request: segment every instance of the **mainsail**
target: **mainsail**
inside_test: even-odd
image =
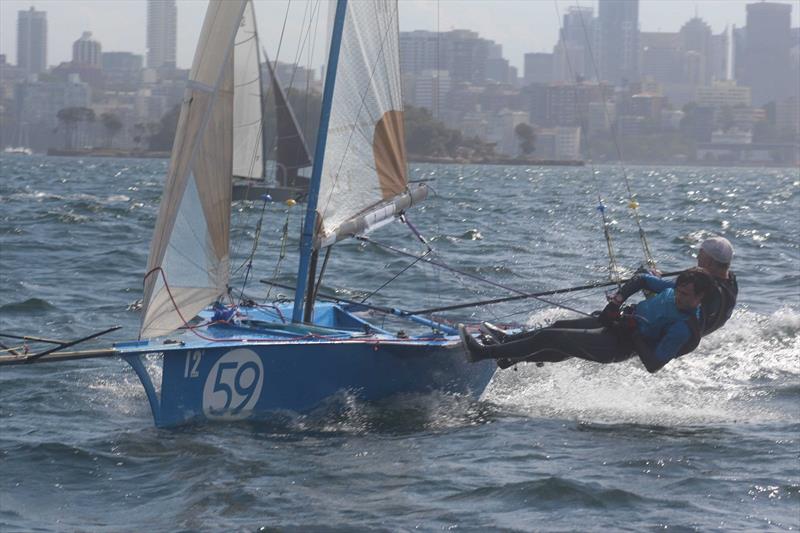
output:
[[[233,126],[233,176],[259,179],[264,177],[264,160],[262,86],[260,72],[260,55],[253,2],[249,1],[244,11],[236,37],[233,55],[234,83]]]
[[[348,1],[344,24],[317,207],[319,228],[315,247],[325,246],[393,216],[411,204],[424,198],[427,191],[423,186],[412,191],[408,188],[399,59],[399,38],[398,5],[396,0]]]
[[[233,166],[234,64],[232,52],[248,0],[212,0],[209,4],[199,39],[184,98],[148,262],[144,285],[143,314],[140,336],[147,338],[169,333],[191,319],[209,303],[225,293],[229,274],[229,236],[231,201],[231,178]]]
[[[301,131],[292,108],[289,103],[283,88],[272,65],[267,56],[266,61],[274,93],[277,132],[276,139],[276,180],[279,185],[292,187],[298,185],[298,170],[310,166],[311,162],[305,139]]]

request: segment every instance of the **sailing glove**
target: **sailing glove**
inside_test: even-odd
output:
[[[602,311],[598,317],[598,321],[605,327],[611,327],[619,320],[620,316],[620,305],[613,302],[609,302]]]

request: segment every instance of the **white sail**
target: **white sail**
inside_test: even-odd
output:
[[[191,319],[208,304],[226,292],[229,270],[229,238],[233,141],[234,71],[231,59],[233,46],[247,0],[210,0],[197,47],[179,119],[168,172],[150,252],[145,282],[140,337],[148,338],[169,333]]]
[[[263,178],[264,162],[262,131],[263,120],[262,113],[262,87],[260,73],[260,55],[253,2],[248,0],[236,37],[233,56],[234,81],[233,128],[233,175],[238,177]]]
[[[392,206],[387,209],[379,206],[407,205],[421,198],[424,194],[407,195],[406,203],[397,204],[393,199],[408,192],[399,53],[398,5],[396,0],[348,1],[335,84],[317,210],[321,222],[317,236],[317,246],[330,244],[339,238],[344,227],[354,227],[352,220],[369,212],[392,216],[397,212]],[[359,228],[365,224],[355,223]]]

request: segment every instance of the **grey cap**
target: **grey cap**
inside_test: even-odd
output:
[[[730,264],[734,254],[734,249],[730,242],[724,237],[715,236],[707,239],[702,243],[700,249],[702,250],[717,262],[725,264]]]

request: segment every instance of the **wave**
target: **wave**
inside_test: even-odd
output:
[[[55,309],[57,308],[47,301],[39,298],[29,298],[27,300],[0,305],[0,313],[34,313],[45,312]]]
[[[472,500],[481,501],[483,506],[487,499],[501,501],[504,505],[515,509],[522,505],[535,501],[538,508],[543,509],[549,508],[562,509],[565,503],[579,507],[597,507],[601,508],[634,505],[649,501],[649,499],[625,490],[607,488],[597,483],[585,483],[557,476],[550,476],[542,479],[485,486],[450,496],[446,499],[450,501]]]
[[[800,402],[800,388],[796,385],[800,374],[800,312],[790,308],[782,308],[769,315],[762,315],[746,310],[738,310],[725,327],[704,339],[696,351],[672,362],[656,374],[650,375],[636,358],[619,364],[601,365],[577,359],[538,367],[528,364],[518,365],[517,370],[498,371],[484,396],[485,399],[524,415],[558,418],[574,418],[591,421],[673,425],[700,424],[709,421],[739,423],[790,419],[796,416],[796,409],[787,409],[785,405]],[[529,324],[540,325],[564,315],[561,311],[547,310],[531,317]]]

